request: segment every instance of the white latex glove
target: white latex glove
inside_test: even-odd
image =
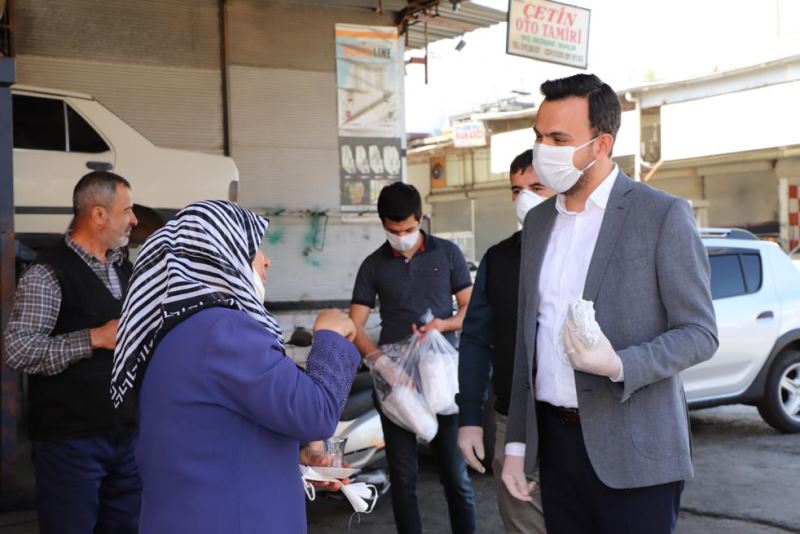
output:
[[[565,345],[565,351],[574,369],[588,373],[607,377],[613,380],[618,378],[622,370],[622,361],[614,350],[606,336],[601,332],[596,346],[592,349],[587,347],[576,333],[577,329],[573,322],[568,318],[566,322],[564,339]]]
[[[528,481],[524,472],[524,457],[510,455],[506,455],[505,458],[502,471],[502,479],[510,494],[515,498],[522,501],[531,502],[533,499],[531,495],[536,489],[536,483],[532,481]]]
[[[484,435],[483,428],[479,426],[462,426],[459,430],[457,443],[467,464],[475,470],[482,474],[486,472],[482,462],[485,456],[483,437]]]

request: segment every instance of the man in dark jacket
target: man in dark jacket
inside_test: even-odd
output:
[[[458,403],[460,412],[459,446],[468,464],[483,473],[484,445],[483,423],[485,406],[491,377],[495,396],[494,415],[496,424],[495,455],[492,463],[500,514],[507,532],[531,534],[545,532],[540,502],[522,502],[511,496],[500,478],[502,468],[506,421],[509,407],[514,358],[517,321],[517,299],[520,257],[520,230],[506,239],[489,248],[480,264],[463,328],[460,346]],[[553,195],[553,191],[542,185],[532,166],[532,150],[527,150],[516,157],[510,167],[511,189],[518,219],[521,225],[528,210]]]
[[[122,253],[137,220],[134,214],[130,184],[124,178],[109,172],[91,172],[80,179],[73,192],[74,224],[72,230],[22,276],[18,285],[11,317],[5,332],[5,360],[9,367],[29,375],[29,413],[28,424],[37,489],[37,512],[40,531],[44,533],[76,532],[133,533],[138,531],[141,485],[134,456],[135,414],[129,411],[117,413],[112,406],[109,388],[118,321],[126,287],[132,270]]]

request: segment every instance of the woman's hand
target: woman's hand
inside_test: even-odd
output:
[[[338,333],[350,341],[354,340],[356,333],[356,328],[354,322],[345,314],[339,310],[330,309],[321,311],[317,319],[313,328],[314,332],[321,330],[330,330]]]
[[[301,449],[299,461],[300,465],[317,466],[329,466],[332,460],[324,454],[322,441],[308,442],[307,446]],[[332,482],[310,481],[311,484],[318,488],[328,490],[335,492],[340,490],[342,484],[348,484],[350,479],[346,479],[339,482]],[[343,464],[343,467],[348,467],[347,465]]]

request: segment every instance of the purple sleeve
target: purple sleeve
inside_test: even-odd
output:
[[[321,330],[315,334],[312,348],[307,361],[307,371],[309,376],[338,400],[338,409],[341,413],[350,391],[355,374],[361,359],[360,355],[354,345],[337,333],[327,330]]]
[[[290,358],[286,357],[276,339],[256,322],[241,316],[227,316],[215,323],[213,340],[207,347],[205,362],[208,373],[208,383],[212,393],[221,405],[273,431],[301,441],[310,441],[328,438],[333,435],[359,361],[359,356],[354,346],[343,337],[333,332],[318,332],[309,359],[309,374],[299,369]]]

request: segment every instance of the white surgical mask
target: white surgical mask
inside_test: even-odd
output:
[[[252,284],[254,288],[257,300],[263,304],[265,300],[265,286],[263,281],[260,275],[254,270],[253,271]]]
[[[546,199],[539,195],[528,190],[521,190],[518,195],[515,204],[516,213],[519,223],[523,225],[525,217],[530,209],[531,209],[542,203]]]
[[[402,236],[398,236],[385,230],[386,237],[391,247],[398,252],[405,252],[413,248],[416,244],[419,238],[420,232],[418,230]]]
[[[596,137],[577,147],[567,146],[554,146],[535,143],[533,147],[533,165],[537,174],[545,185],[558,193],[564,193],[574,186],[582,174],[593,166],[598,160],[594,160],[583,169],[579,169],[574,166],[573,159],[574,153],[600,137]]]

